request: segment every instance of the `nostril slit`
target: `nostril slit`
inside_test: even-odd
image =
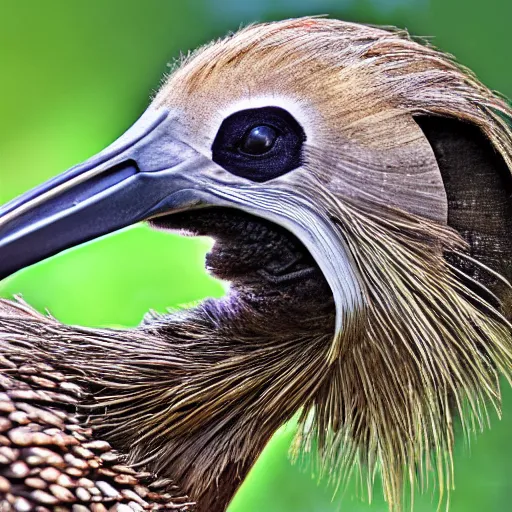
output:
[[[73,194],[73,199],[72,203],[75,207],[84,200],[104,191],[133,176],[140,172],[138,165],[133,159],[129,159],[113,166],[103,172],[76,186],[69,192]]]

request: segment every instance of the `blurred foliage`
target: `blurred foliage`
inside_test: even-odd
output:
[[[509,0],[488,0],[484,3],[459,0],[290,0],[253,2],[202,0],[179,2],[171,0],[92,0],[0,1],[0,204],[101,149],[123,132],[145,109],[169,62],[184,52],[238,27],[241,23],[309,14],[328,14],[348,20],[407,28],[414,34],[435,36],[432,43],[456,55],[488,85],[512,97],[512,67],[510,63],[512,4]],[[47,310],[64,322],[88,325],[136,325],[148,308],[164,311],[205,297],[222,295],[223,286],[203,272],[204,255],[211,242],[150,231],[145,226],[138,226],[62,254],[23,271],[0,284],[0,294],[8,297],[20,292],[34,307]],[[358,500],[353,485],[332,500],[333,489],[315,481],[307,467],[291,466],[286,455],[293,433],[293,423],[282,428],[274,437],[229,509],[233,512],[387,511],[377,488],[372,506]],[[512,392],[505,384],[504,418],[472,444],[471,455],[460,441],[455,455],[457,489],[452,496],[452,512],[509,510],[512,496],[511,470]],[[416,499],[414,511],[435,511],[437,504],[435,494]]]

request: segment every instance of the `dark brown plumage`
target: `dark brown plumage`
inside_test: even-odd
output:
[[[135,330],[93,330],[63,325],[5,301],[0,318],[0,344],[3,358],[16,364],[15,373],[27,364],[48,364],[84,391],[75,410],[93,437],[111,444],[128,466],[134,465],[178,484],[202,512],[223,511],[273,432],[302,407],[295,452],[317,446],[319,474],[336,484],[355,470],[370,493],[377,472],[381,473],[384,495],[392,511],[403,510],[405,497],[437,478],[440,503],[453,487],[454,421],[459,421],[466,437],[488,425],[487,407],[500,408],[500,375],[512,380],[512,245],[512,136],[510,107],[450,57],[410,39],[406,33],[323,19],[301,19],[253,26],[191,54],[167,79],[146,113],[131,130],[104,153],[6,206],[0,216],[0,271],[3,275],[51,254],[144,218],[160,229],[181,229],[216,239],[206,264],[215,275],[231,282],[226,298],[206,301],[187,311],[150,316]],[[21,378],[5,372],[12,384]],[[29,382],[35,392],[42,382]]]

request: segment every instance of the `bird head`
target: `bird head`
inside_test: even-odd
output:
[[[251,26],[198,50],[182,60],[164,82],[147,111],[118,141],[96,156],[4,206],[0,213],[0,273],[4,276],[62,250],[142,220],[162,229],[183,229],[217,239],[207,262],[215,274],[232,282],[229,297],[205,303],[192,312],[151,320],[137,331],[137,344],[148,333],[188,341],[177,345],[188,370],[169,393],[159,388],[159,408],[145,424],[140,413],[137,424],[150,449],[140,451],[145,456],[172,445],[165,453],[198,496],[229,467],[243,475],[276,427],[303,407],[296,446],[307,450],[315,441],[323,473],[334,479],[359,466],[371,487],[375,471],[380,469],[386,499],[392,509],[400,509],[403,483],[424,483],[430,470],[437,474],[441,491],[452,487],[453,418],[457,417],[468,434],[486,425],[488,403],[499,409],[499,375],[510,377],[512,366],[511,304],[512,250],[512,139],[510,107],[451,58],[403,33],[316,17]],[[180,450],[199,457],[196,469],[175,460]],[[166,359],[165,346],[146,349]]]

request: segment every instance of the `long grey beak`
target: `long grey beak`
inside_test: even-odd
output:
[[[99,154],[28,192],[0,208],[0,280],[23,268],[71,247],[157,215],[197,206],[200,200],[194,190],[194,184],[189,177],[191,172],[211,161],[180,141],[174,135],[177,120],[165,109],[154,110],[149,109],[121,138]]]

